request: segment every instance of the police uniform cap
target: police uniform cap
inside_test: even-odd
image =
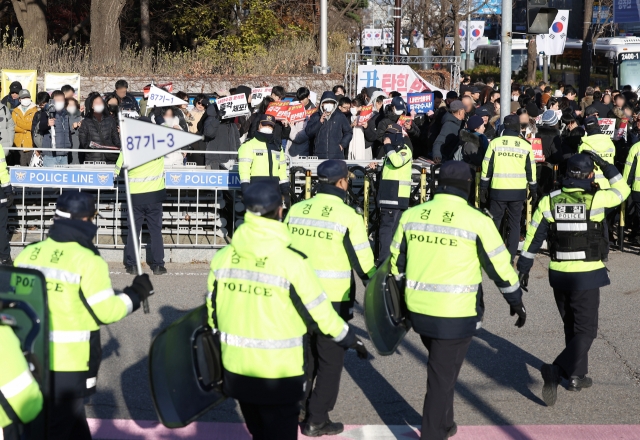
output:
[[[262,125],[266,125],[275,126],[275,119],[272,115],[262,114],[259,120],[259,124]]]
[[[251,183],[243,192],[243,200],[247,210],[257,215],[262,215],[273,211],[282,205],[282,197],[278,185],[275,183],[263,182],[257,182],[255,183]]]
[[[96,213],[96,204],[94,195],[84,192],[69,191],[71,192],[63,192],[57,199],[55,215],[60,218],[77,219],[88,218],[93,217]]]
[[[567,164],[567,174],[574,178],[585,178],[594,171],[594,163],[591,157],[586,154],[575,154],[568,159]]]
[[[516,115],[507,115],[504,119],[504,124],[503,124],[505,128],[506,129],[514,131],[519,131],[520,129],[520,124],[519,117]]]
[[[322,182],[330,183],[330,184],[338,182],[341,178],[347,178],[349,175],[349,171],[346,162],[342,160],[332,159],[323,162],[318,166],[317,171],[318,179]]]

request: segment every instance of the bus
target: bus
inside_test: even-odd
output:
[[[501,41],[494,41],[489,44],[483,45],[478,45],[475,50],[474,59],[476,65],[487,65],[499,67],[500,65],[500,55]],[[518,74],[527,65],[527,40],[523,39],[512,39],[512,65],[511,67],[514,74]]]

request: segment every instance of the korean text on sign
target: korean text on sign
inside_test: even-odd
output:
[[[254,107],[258,106],[263,100],[265,97],[270,95],[272,90],[272,87],[264,87],[262,88],[253,88],[251,92],[251,105]]]
[[[269,105],[265,113],[265,114],[273,116],[276,120],[285,121],[288,119],[289,107],[289,102],[278,101],[280,102],[274,102]]]
[[[220,112],[224,112],[222,119],[226,119],[233,118],[250,114],[247,103],[245,94],[238,94],[227,97],[221,98],[216,101],[218,108]]]
[[[602,134],[605,134],[609,136],[613,139],[616,133],[615,126],[615,124],[616,120],[612,118],[599,118],[598,121]]]
[[[407,96],[407,103],[410,111],[414,111],[417,113],[426,113],[433,110],[434,106],[433,99],[433,93],[409,93]]]

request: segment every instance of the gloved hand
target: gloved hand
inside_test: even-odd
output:
[[[601,157],[595,152],[591,150],[584,150],[582,153],[589,155],[597,166],[602,170],[610,164]]]
[[[524,291],[528,292],[529,273],[521,272],[519,274],[519,278],[520,286]]]
[[[535,206],[537,203],[539,198],[538,196],[537,189],[533,189],[535,190],[530,190],[529,193],[528,199],[531,200],[531,206]]]
[[[360,339],[356,337],[356,339],[354,343],[349,347],[353,349],[357,352],[357,356],[361,359],[367,359],[368,357],[368,352],[364,344]]]
[[[527,314],[524,306],[523,303],[521,303],[515,306],[511,305],[510,308],[510,315],[513,316],[517,314],[519,317],[516,322],[515,325],[519,328],[523,327],[525,325]]]
[[[12,191],[6,194],[6,196],[7,200],[6,205],[7,208],[13,206],[15,197]]]
[[[150,296],[154,294],[154,289],[151,282],[148,274],[143,274],[135,277],[131,286],[129,287],[140,297],[140,301],[144,301]]]
[[[488,188],[480,188],[479,193],[480,202],[484,204],[486,203],[488,199],[488,195],[489,191]]]

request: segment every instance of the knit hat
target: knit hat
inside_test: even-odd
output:
[[[543,113],[542,118],[542,123],[543,125],[552,126],[556,125],[558,122],[558,117],[555,111],[553,110],[547,110]]]
[[[467,128],[472,131],[474,131],[484,124],[484,122],[481,116],[476,115],[472,116],[471,116],[467,122]]]

